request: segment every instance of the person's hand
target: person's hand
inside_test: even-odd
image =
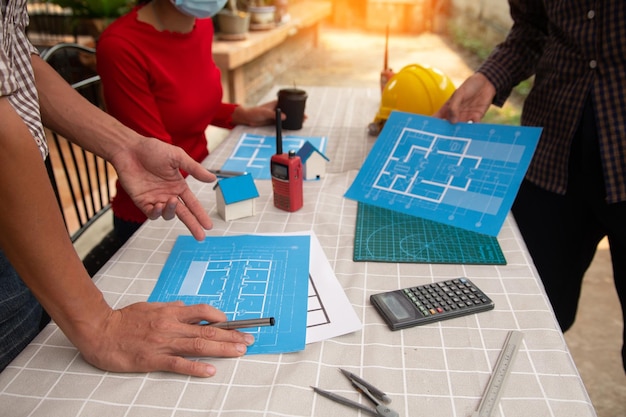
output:
[[[200,202],[189,188],[187,183],[180,171],[181,169],[200,181],[207,182],[214,182],[217,178],[201,165],[195,161],[179,147],[173,146],[157,139],[144,138],[138,140],[128,148],[112,157],[111,161],[115,168],[122,185],[137,206],[148,218],[153,220],[162,217],[167,221],[177,216],[184,223],[197,240],[203,240],[205,236],[205,230],[212,228],[212,221]]]
[[[240,125],[246,125],[254,127],[269,125],[275,124],[276,117],[276,110],[277,100],[274,100],[255,107],[245,108],[240,106],[235,109],[232,118],[234,123]],[[286,116],[282,114],[280,119],[284,120]]]
[[[442,107],[432,116],[448,120],[452,123],[463,122],[480,122],[491,104],[496,93],[495,87],[482,73],[476,73],[471,76],[459,87]]]
[[[225,330],[198,324],[203,321],[214,322],[227,320],[225,315],[220,311],[206,304],[201,304],[185,306],[182,302],[162,303],[139,302],[118,310],[111,310],[98,326],[92,324],[93,333],[77,342],[77,346],[87,361],[100,369],[115,372],[140,372],[165,371],[201,377],[213,376],[216,371],[214,366],[204,362],[187,359],[182,356],[197,357],[238,357],[244,355],[248,346],[254,343],[254,337],[250,334],[232,330]]]

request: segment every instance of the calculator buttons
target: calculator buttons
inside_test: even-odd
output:
[[[440,314],[457,309],[463,309],[484,304],[489,304],[491,301],[466,278],[446,281],[414,287],[404,289],[403,292],[420,311],[425,316]]]

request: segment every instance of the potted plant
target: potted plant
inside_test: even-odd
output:
[[[217,20],[220,33],[218,35],[221,39],[230,40],[234,40],[245,39],[247,33],[249,28],[250,20],[250,13],[238,9],[237,0],[229,0],[226,7],[218,13]]]
[[[106,18],[113,19],[120,16],[129,10],[130,4],[130,0],[52,0],[52,2],[66,8],[71,8],[75,17],[97,18]]]
[[[276,9],[273,0],[248,0],[248,5],[247,9],[250,14],[250,28],[257,30],[272,29],[275,25],[275,15]]]

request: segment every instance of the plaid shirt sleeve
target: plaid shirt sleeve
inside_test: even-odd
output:
[[[26,29],[28,22],[28,16],[26,8],[26,0],[12,0],[5,3],[0,16],[0,96],[6,96],[12,105],[28,127],[44,158],[47,156],[48,149],[40,114],[38,97],[31,62],[31,55],[37,51],[27,38]]]
[[[600,2],[587,0],[573,0],[566,2],[555,0],[509,0],[514,24],[506,40],[497,47],[479,70],[493,83],[497,91],[493,104],[502,105],[516,84],[534,74],[534,86],[525,103],[522,118],[522,124],[543,127],[543,133],[526,178],[549,191],[564,194],[566,189],[570,148],[586,99],[591,96],[595,108],[600,150],[604,171],[607,199],[609,203],[626,201],[626,2],[622,0],[608,0]]]

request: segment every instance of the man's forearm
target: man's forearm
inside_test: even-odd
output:
[[[0,193],[2,200],[0,207],[0,246],[19,274],[43,306],[75,344],[84,345],[93,324],[110,313],[110,309],[88,275],[73,247],[64,224],[40,154],[26,126],[19,117],[6,98],[0,98],[0,114],[4,115],[0,129]]]

